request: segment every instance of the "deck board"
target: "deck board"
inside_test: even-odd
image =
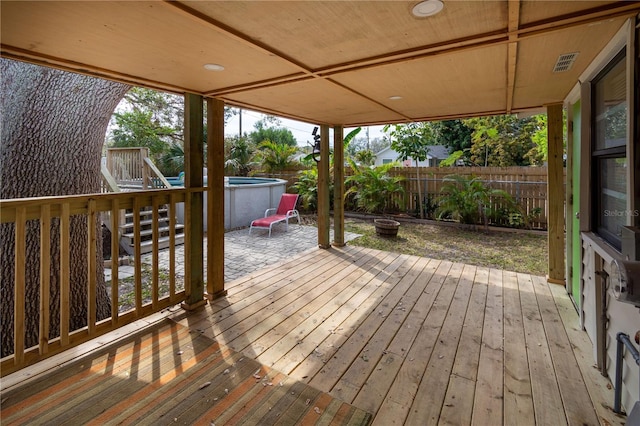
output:
[[[174,311],[149,330],[116,341],[78,359],[22,383],[8,375],[9,387],[2,390],[2,424],[14,424],[36,422],[86,424],[273,424],[290,425],[368,424],[385,425],[542,424],[621,424],[605,407],[613,393],[591,366],[587,336],[576,325],[577,315],[563,289],[549,286],[543,277],[349,246],[330,250],[312,250],[227,284],[228,295],[195,312]]]
[[[496,424],[503,424],[504,376],[504,344],[503,340],[507,338],[504,333],[503,288],[503,277],[501,271],[490,269],[487,292],[485,302],[485,314],[482,333],[482,341],[480,350],[473,406],[472,422],[477,425]]]
[[[531,276],[523,274],[518,274],[518,283],[520,291],[525,336],[530,373],[531,384],[534,406],[535,420],[537,424],[551,424],[560,426],[568,423],[562,405],[562,401],[555,373],[548,342],[537,301]]]

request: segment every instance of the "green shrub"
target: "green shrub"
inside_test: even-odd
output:
[[[470,176],[449,175],[444,178],[439,199],[438,219],[450,218],[465,224],[483,224],[487,227],[490,220],[497,222],[503,218],[507,219],[509,214],[517,211],[517,204],[511,195],[502,190],[492,189],[484,184],[478,177]]]
[[[384,213],[391,209],[399,210],[402,206],[402,200],[392,201],[393,195],[404,194],[404,188],[400,182],[404,179],[401,177],[392,177],[387,172],[396,165],[392,163],[376,167],[357,166],[351,159],[349,162],[354,174],[346,179],[346,184],[351,186],[345,194],[345,197],[352,197],[358,209],[360,209],[368,213]]]

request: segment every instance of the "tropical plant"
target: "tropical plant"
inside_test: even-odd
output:
[[[267,172],[273,172],[285,170],[293,164],[292,156],[298,152],[297,147],[265,140],[258,145],[259,151],[257,154],[258,159],[262,165],[263,170]]]
[[[255,146],[251,143],[247,137],[236,136],[236,137],[229,139],[229,145],[228,156],[225,162],[225,167],[231,175],[238,176],[248,176],[250,172],[255,166],[256,164],[253,160],[255,152]]]
[[[317,197],[318,175],[318,171],[316,167],[311,169],[305,170],[299,172],[299,176],[297,182],[292,187],[295,192],[300,195],[300,204],[303,210],[311,212],[317,212]]]
[[[517,205],[511,195],[502,190],[493,189],[487,186],[476,176],[449,175],[444,178],[439,199],[438,219],[449,217],[464,224],[483,224],[487,229],[490,218],[496,214],[498,204],[505,212],[517,210]]]
[[[182,145],[178,143],[172,143],[167,150],[160,159],[160,168],[162,173],[167,176],[177,176],[180,172],[185,170],[184,167],[184,150]]]
[[[375,161],[375,154],[370,150],[367,149],[363,150],[357,151],[353,158],[355,158],[357,162],[363,165],[368,166],[373,165]]]
[[[376,167],[368,167],[358,166],[353,160],[349,159],[348,162],[353,171],[353,175],[347,178],[345,183],[350,186],[345,195],[346,198],[352,196],[358,208],[369,213],[385,213],[390,207],[402,208],[403,200],[394,200],[394,195],[404,194],[404,188],[401,183],[404,178],[390,176],[388,172],[391,168],[396,167],[394,163],[384,165]]]
[[[419,161],[423,161],[427,159],[429,148],[429,143],[432,138],[432,134],[431,127],[426,123],[411,123],[407,124],[402,124],[394,125],[394,128],[389,135],[396,139],[392,141],[391,146],[394,150],[400,154],[399,160],[414,160],[416,165],[416,172],[418,195],[419,199],[422,200],[422,195],[419,168]],[[424,219],[424,209],[422,203],[419,203],[420,218]],[[385,126],[385,131],[388,131],[389,126]]]

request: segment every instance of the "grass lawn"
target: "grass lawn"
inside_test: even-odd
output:
[[[548,257],[547,236],[524,232],[506,232],[491,230],[487,234],[482,230],[477,231],[464,229],[453,226],[411,223],[402,221],[397,238],[383,238],[376,235],[373,222],[350,218],[345,220],[345,230],[363,235],[348,244],[367,247],[382,250],[482,266],[491,267],[543,276],[548,273]]]

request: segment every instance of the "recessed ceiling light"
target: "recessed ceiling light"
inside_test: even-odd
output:
[[[391,96],[390,95],[389,100],[401,100],[402,98],[402,96]]]
[[[211,71],[222,71],[225,69],[224,66],[217,64],[205,64],[204,67],[206,70]]]
[[[425,0],[418,3],[413,7],[412,12],[413,15],[420,18],[432,16],[440,12],[443,8],[443,2],[440,0]]]

